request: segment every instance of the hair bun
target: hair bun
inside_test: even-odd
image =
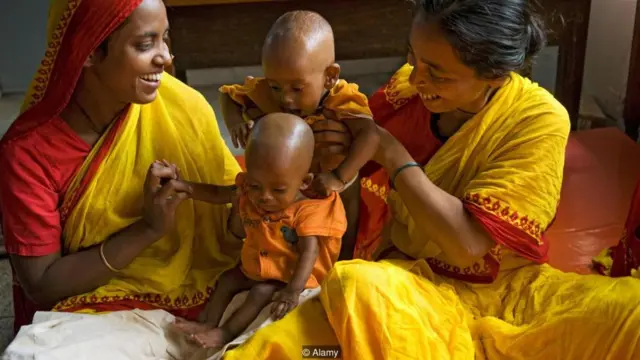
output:
[[[547,39],[544,24],[540,17],[527,10],[525,15],[527,27],[528,43],[526,52],[526,56],[527,60],[530,60],[536,56],[546,45]]]

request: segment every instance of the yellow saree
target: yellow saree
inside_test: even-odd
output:
[[[425,168],[426,175],[441,188],[461,199],[466,207],[496,240],[496,248],[480,262],[463,269],[456,269],[422,230],[404,207],[398,194],[389,194],[393,217],[385,239],[419,261],[388,260],[377,263],[358,260],[338,263],[322,285],[320,298],[305,303],[282,320],[259,331],[245,344],[227,354],[225,359],[264,358],[298,358],[303,345],[340,345],[343,359],[633,359],[640,357],[640,282],[630,278],[619,279],[563,273],[548,266],[533,263],[545,261],[546,249],[543,234],[553,219],[560,194],[564,153],[570,126],[566,111],[545,91],[514,73],[482,112],[470,120],[441,147]]]
[[[222,140],[213,111],[202,95],[165,73],[156,101],[145,105],[131,105],[121,127],[110,131],[118,131],[109,150],[69,214],[63,230],[65,250],[71,253],[98,244],[111,235],[140,219],[141,213],[143,184],[150,164],[157,159],[165,159],[178,165],[184,178],[198,182],[229,185],[233,184],[240,167]],[[241,243],[229,237],[226,230],[227,208],[188,200],[180,205],[176,213],[176,227],[171,233],[142,252],[139,257],[107,284],[92,292],[64,300],[54,308],[60,311],[95,311],[97,303],[99,309],[110,310],[109,303],[117,310],[120,301],[133,301],[137,304],[177,311],[190,309],[203,304],[218,275],[236,263]],[[91,169],[91,165],[103,146],[103,138],[92,151],[73,181],[62,206],[72,201],[83,178]]]

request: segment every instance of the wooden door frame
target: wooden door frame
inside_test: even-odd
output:
[[[627,86],[626,95],[624,103],[624,115],[625,131],[627,135],[631,137],[634,141],[638,141],[638,131],[640,127],[640,1],[636,6],[635,22],[634,27]]]

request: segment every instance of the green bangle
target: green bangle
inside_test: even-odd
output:
[[[396,169],[390,178],[390,188],[394,190],[395,190],[395,181],[398,175],[404,170],[411,167],[421,167],[423,166],[416,162],[410,162],[403,165]]]

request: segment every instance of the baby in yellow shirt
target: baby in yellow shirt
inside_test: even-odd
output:
[[[277,112],[289,113],[302,117],[310,125],[319,120],[327,118],[344,122],[352,134],[353,140],[347,156],[332,156],[327,149],[316,148],[316,155],[311,170],[316,175],[310,188],[315,195],[326,197],[334,191],[342,191],[356,179],[359,171],[375,154],[380,139],[365,95],[359,92],[358,86],[340,79],[340,67],[335,61],[335,49],[333,32],[329,23],[319,14],[308,11],[293,11],[283,15],[274,23],[267,36],[263,47],[262,60],[264,78],[247,78],[245,85],[229,85],[221,87],[221,103],[223,115],[235,146],[245,147],[248,135],[256,121],[266,114]]]

